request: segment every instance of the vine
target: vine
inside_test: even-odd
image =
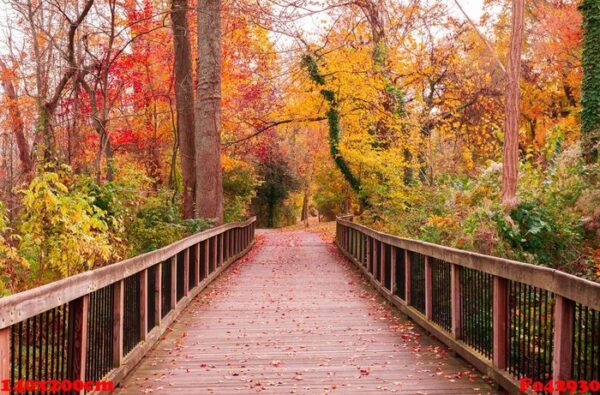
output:
[[[582,94],[581,102],[582,106],[581,123],[582,121],[582,142],[583,154],[589,164],[598,161],[598,146],[600,142],[600,3],[596,0],[583,0],[579,8],[583,17],[583,28],[584,32],[582,61],[583,65]]]
[[[328,137],[330,149],[330,153],[336,165],[354,192],[359,195],[360,202],[363,207],[368,206],[368,200],[363,196],[361,196],[361,182],[354,174],[346,161],[340,152],[339,147],[341,131],[340,124],[340,119],[339,106],[335,96],[335,92],[324,88],[320,90],[321,96],[328,102],[329,108],[326,114],[329,128],[329,133]],[[320,74],[318,65],[312,54],[307,54],[303,56],[302,63],[307,70],[313,82],[319,86],[324,87],[326,83],[324,77]]]

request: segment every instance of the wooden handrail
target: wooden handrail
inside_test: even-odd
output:
[[[117,384],[139,361],[192,299],[232,263],[247,252],[254,243],[256,217],[243,222],[223,225],[196,234],[157,250],[105,267],[80,274],[40,287],[0,299],[0,383],[7,379],[11,384],[21,380],[107,380]]]
[[[518,380],[525,377],[543,382],[551,380],[600,380],[600,373],[594,370],[600,350],[600,284],[589,281],[557,270],[386,234],[348,220],[348,217],[338,217],[336,227],[336,243],[339,249],[362,270],[376,289],[398,308],[460,355],[511,393],[520,393]]]
[[[82,273],[0,299],[0,329],[7,327],[43,312],[69,302],[106,286],[168,259],[193,245],[223,233],[228,230],[244,227],[255,222],[257,217],[253,217],[241,223],[232,223],[219,226],[193,235],[154,251],[142,254],[123,261],[100,268]]]
[[[338,223],[358,231],[374,239],[399,248],[412,251],[458,265],[508,279],[520,282],[547,290],[587,306],[596,310],[600,310],[600,284],[592,281],[575,276],[559,270],[512,260],[472,252],[412,239],[404,238],[377,231],[360,224],[338,218]]]

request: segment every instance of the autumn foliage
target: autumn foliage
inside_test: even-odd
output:
[[[14,292],[31,283],[39,284],[155,248],[213,224],[214,218],[195,218],[194,204],[213,173],[221,178],[224,221],[238,220],[255,213],[264,226],[283,226],[315,214],[325,221],[342,212],[354,212],[365,223],[397,234],[546,265],[594,278],[600,269],[600,200],[597,127],[598,11],[594,1],[526,1],[518,83],[520,104],[516,110],[516,199],[510,207],[502,204],[503,147],[506,141],[505,111],[506,75],[511,39],[512,1],[487,0],[474,29],[450,1],[325,1],[302,5],[297,2],[267,5],[251,0],[212,2],[212,12],[220,11],[220,96],[196,89],[209,73],[198,66],[199,52],[210,50],[197,34],[208,30],[199,25],[198,8],[207,4],[179,0],[169,4],[149,0],[40,2],[9,0],[6,11],[14,23],[5,33],[0,61],[1,101],[0,181],[2,206],[0,221],[0,292]],[[220,157],[207,163],[201,153],[204,140],[190,139],[209,127],[220,140]],[[198,127],[198,115],[210,105],[220,116],[220,122]],[[192,55],[178,75],[175,56]],[[189,33],[177,35],[173,23],[186,27]],[[184,96],[175,92],[188,77]],[[194,155],[192,167],[180,159]],[[194,136],[183,135],[195,126]]]

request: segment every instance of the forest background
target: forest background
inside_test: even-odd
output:
[[[589,0],[486,0],[480,3],[437,0],[218,1],[94,0],[7,0],[2,8],[5,15],[0,63],[0,294],[12,293],[161,247],[212,225],[257,215],[260,226],[277,227],[292,224],[318,212],[322,220],[333,220],[338,213],[353,212],[366,225],[394,234],[552,267],[595,280],[600,279],[600,199],[598,150],[600,80],[600,3]]]

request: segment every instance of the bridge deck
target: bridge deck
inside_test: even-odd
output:
[[[312,232],[259,232],[259,243],[247,258],[235,264],[191,303],[163,338],[126,379],[117,392],[123,394],[161,393],[202,394],[253,393],[329,393],[352,394],[382,393],[441,394],[484,394],[496,392],[462,360],[449,355],[445,347],[420,331],[413,323],[386,306],[355,270],[329,245]]]

